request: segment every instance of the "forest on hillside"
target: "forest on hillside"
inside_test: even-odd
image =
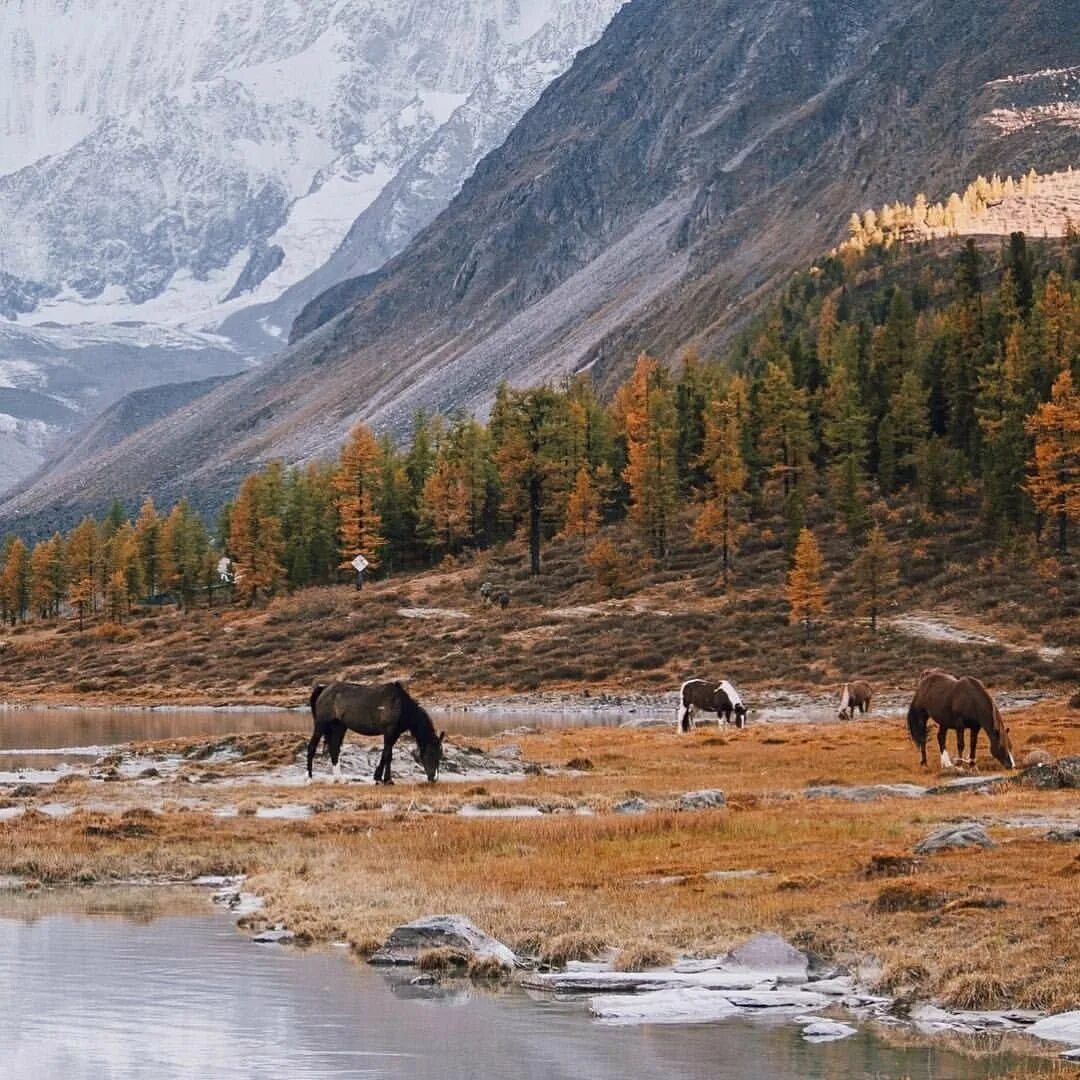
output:
[[[487,424],[465,414],[417,415],[408,445],[399,446],[358,425],[335,461],[288,469],[278,462],[246,478],[216,522],[207,525],[185,501],[160,512],[148,498],[132,519],[118,502],[101,522],[88,517],[70,531],[30,545],[18,536],[5,539],[0,559],[0,618],[9,623],[99,612],[118,622],[147,599],[169,594],[185,607],[214,596],[222,557],[229,558],[234,599],[251,605],[284,591],[343,580],[357,552],[367,557],[375,573],[420,568],[520,536],[528,542],[531,573],[542,573],[544,545],[554,536],[577,538],[600,585],[612,589],[628,551],[615,545],[606,526],[625,521],[641,561],[663,563],[677,530],[691,526],[694,539],[714,553],[724,586],[746,531],[765,520],[784,522],[776,539],[794,559],[794,593],[816,576],[813,528],[836,523],[874,574],[889,564],[882,512],[900,500],[913,509],[905,526],[913,537],[942,515],[978,514],[992,543],[1068,552],[1080,507],[1080,240],[1033,241],[1016,232],[1004,243],[937,241],[913,245],[848,245],[796,276],[749,330],[722,356],[701,358],[692,351],[667,362],[644,354],[610,401],[601,401],[586,373],[557,386],[499,387]]]

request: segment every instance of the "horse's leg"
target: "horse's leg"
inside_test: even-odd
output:
[[[976,746],[978,735],[980,730],[980,726],[974,726],[971,731],[970,754],[969,764],[972,769],[976,769]]]
[[[945,724],[939,722],[938,731],[938,739],[940,754],[940,764],[942,769],[953,768],[953,763],[946,749],[946,740],[948,729]]]
[[[376,781],[379,782],[381,773],[381,782],[386,785],[392,785],[391,770],[392,751],[397,735],[387,732],[384,736],[384,745],[378,768],[376,772]]]
[[[320,742],[325,734],[325,727],[320,723],[316,723],[315,728],[307,747],[307,774],[309,781],[312,779],[312,773],[313,761]]]
[[[961,723],[957,730],[958,764],[962,767],[965,763],[965,726]]]
[[[343,778],[339,761],[340,753],[346,730],[344,724],[336,723],[327,736],[327,740],[332,764],[332,773],[335,783]]]

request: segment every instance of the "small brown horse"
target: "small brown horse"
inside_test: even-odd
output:
[[[980,730],[987,732],[993,757],[1008,768],[1016,768],[1008,729],[992,697],[979,680],[969,676],[958,678],[946,672],[934,669],[924,672],[908,711],[908,725],[911,738],[921,749],[921,764],[927,766],[926,745],[928,738],[928,720],[933,719],[938,725],[938,739],[942,768],[949,768],[953,764],[946,749],[946,736],[949,729],[957,732],[959,763],[964,764],[965,730],[971,733],[969,766],[975,766],[977,736]]]
[[[309,699],[315,728],[307,748],[307,772],[310,780],[314,757],[320,741],[326,739],[335,778],[340,777],[339,756],[346,731],[351,730],[364,735],[382,735],[383,751],[374,775],[376,783],[392,784],[391,773],[392,750],[401,733],[410,732],[416,740],[417,750],[413,756],[423,767],[430,783],[438,778],[445,733],[437,735],[429,715],[398,682],[369,685],[345,682],[335,682],[328,685],[316,684]]]
[[[857,707],[863,715],[867,713],[871,706],[873,691],[872,685],[863,680],[857,680],[843,685],[838,712],[839,719],[852,719]]]
[[[694,725],[693,715],[696,708],[716,712],[719,720],[722,716],[725,723],[730,722],[733,716],[737,728],[744,728],[746,721],[747,710],[738,692],[730,682],[726,680],[715,683],[701,679],[693,679],[683,683],[680,689],[680,703],[677,718],[677,730],[684,733],[690,731]]]

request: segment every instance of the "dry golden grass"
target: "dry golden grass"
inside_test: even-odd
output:
[[[596,815],[554,814],[522,819],[468,819],[453,813],[473,796],[465,785],[376,788],[317,784],[302,791],[246,782],[254,763],[219,767],[229,785],[169,784],[152,789],[117,780],[103,788],[118,809],[55,820],[35,811],[0,825],[0,871],[50,885],[243,872],[268,904],[263,920],[287,925],[306,941],[346,940],[362,955],[403,921],[438,912],[461,912],[515,948],[555,965],[619,950],[621,966],[682,954],[717,955],[756,931],[774,930],[826,958],[852,963],[873,955],[883,966],[882,985],[960,1004],[1003,1003],[1055,1009],[1080,1008],[1080,936],[1075,845],[1049,843],[1040,829],[1009,828],[1003,823],[1029,815],[1076,818],[1076,792],[1023,789],[864,803],[804,799],[798,793],[811,782],[931,781],[900,725],[877,721],[825,727],[756,728],[720,740],[706,729],[682,738],[672,731],[568,730],[514,738],[527,759],[557,764],[586,756],[595,767],[587,776],[531,776],[522,781],[485,780],[483,798],[495,805],[591,806]],[[1057,754],[1080,753],[1080,729],[1061,702],[1033,708],[1012,721],[1016,743],[1050,745]],[[985,821],[996,847],[908,859],[913,844],[942,823],[970,818]],[[633,791],[658,804],[703,787],[721,787],[731,795],[727,810],[616,815],[605,811]],[[301,801],[320,811],[304,822],[214,816],[209,810],[225,803],[250,809]],[[79,779],[66,784],[62,798],[75,804],[100,802],[103,786]],[[281,735],[251,750],[275,763],[294,738]],[[761,870],[760,876],[724,878],[711,871]],[[206,808],[192,812],[183,801],[197,793]],[[40,796],[28,795],[19,801],[32,808]]]

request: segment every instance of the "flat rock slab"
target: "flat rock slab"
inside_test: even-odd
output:
[[[816,1020],[803,1027],[802,1036],[804,1040],[813,1043],[827,1042],[840,1040],[857,1034],[857,1029],[847,1024],[829,1020]]]
[[[741,1010],[719,993],[699,988],[662,990],[630,997],[606,995],[594,997],[589,1004],[589,1014],[609,1024],[622,1024],[703,1023],[712,1022],[739,1014]]]
[[[988,793],[1002,790],[1012,782],[1012,777],[1005,774],[992,774],[984,776],[970,776],[960,777],[932,787],[927,790],[927,795],[943,795],[961,793]]]
[[[930,854],[947,850],[979,847],[980,848],[990,848],[996,846],[987,834],[983,825],[976,822],[968,822],[956,825],[949,825],[934,831],[917,844],[913,849],[916,854]]]
[[[613,809],[616,814],[631,815],[644,814],[651,808],[650,804],[644,799],[635,797],[616,803]]]
[[[1041,1039],[1064,1043],[1080,1048],[1080,1011],[1073,1011],[1049,1016],[1039,1020],[1026,1028],[1027,1032]]]
[[[867,802],[887,798],[904,798],[913,799],[925,797],[929,790],[919,785],[898,783],[860,786],[832,785],[815,786],[805,789],[803,793],[805,798],[812,799],[831,798],[855,802]]]
[[[773,933],[761,933],[753,937],[732,951],[727,958],[729,963],[751,970],[774,972],[782,982],[806,982],[809,968],[809,958],[778,935]]]
[[[529,989],[565,994],[624,994],[675,989],[698,989],[718,992],[772,989],[778,983],[775,974],[764,971],[751,971],[735,972],[718,969],[696,972],[682,972],[667,969],[647,972],[585,971],[570,971],[554,973],[532,973],[522,978],[522,985]]]
[[[420,953],[434,949],[448,949],[483,959],[494,959],[510,970],[517,964],[515,954],[506,946],[477,927],[463,915],[437,915],[419,919],[399,927],[393,931],[384,946],[370,957],[369,962],[375,965],[416,965]]]

